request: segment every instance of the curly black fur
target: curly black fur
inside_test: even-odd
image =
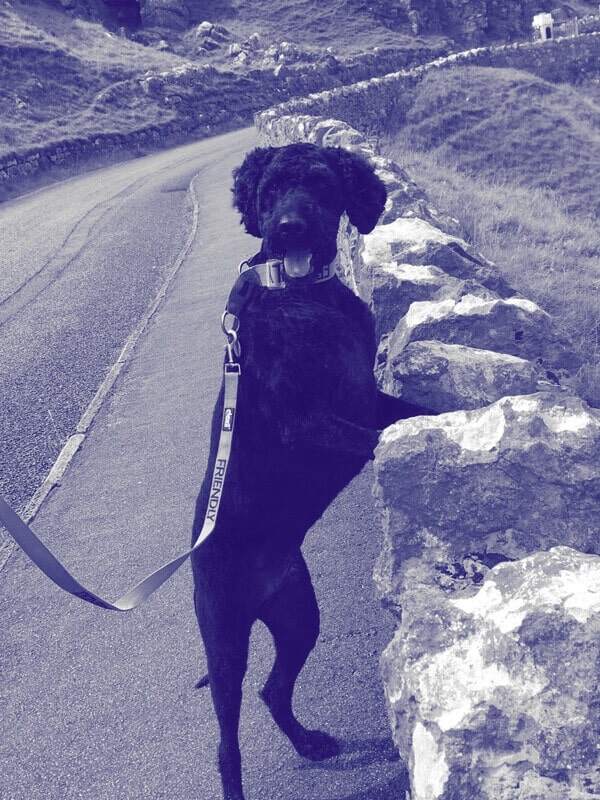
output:
[[[319,613],[310,577],[300,549],[305,535],[324,510],[372,456],[378,437],[378,394],[373,374],[376,346],[373,317],[365,304],[336,278],[317,285],[309,278],[299,278],[281,292],[258,287],[240,315],[241,373],[235,435],[217,526],[213,536],[193,554],[195,608],[206,650],[210,686],[221,731],[219,758],[225,800],[243,800],[237,731],[250,628],[260,618],[271,630],[276,646],[276,661],[261,695],[274,718],[299,753],[311,759],[329,758],[339,750],[333,737],[303,728],[292,712],[292,692],[297,677],[319,634]],[[385,204],[385,189],[368,162],[341,149],[299,144],[281,148],[259,148],[250,153],[234,174],[234,202],[249,233],[263,238],[261,250],[254,262],[284,253],[287,247],[308,247],[313,255],[313,265],[328,263],[335,257],[338,222],[344,210],[363,233],[372,230]],[[214,410],[209,466],[197,500],[193,536],[194,541],[203,523],[219,436],[223,402],[222,390]],[[387,417],[409,416],[417,410],[389,397],[381,407]]]

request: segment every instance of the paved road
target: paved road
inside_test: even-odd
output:
[[[111,598],[156,565],[187,546],[195,496],[206,463],[210,412],[220,379],[221,337],[217,320],[238,261],[252,252],[256,242],[242,232],[230,205],[230,172],[254,143],[254,131],[245,130],[105,170],[24,199],[21,245],[15,231],[13,269],[1,280],[6,294],[36,273],[22,242],[30,243],[38,264],[48,263],[47,253],[90,212],[96,221],[104,208],[120,231],[119,260],[106,233],[91,243],[82,229],[79,240],[89,252],[88,268],[76,258],[56,270],[55,284],[40,284],[22,308],[33,315],[33,307],[63,281],[61,322],[75,318],[71,353],[82,344],[72,362],[102,373],[132,325],[162,271],[187,234],[189,205],[182,190],[194,173],[200,223],[197,236],[160,309],[152,319],[127,368],[101,410],[63,480],[39,511],[33,527],[83,581]],[[194,691],[194,681],[204,670],[204,658],[193,615],[190,569],[185,568],[145,606],[128,614],[108,614],[61,593],[17,551],[0,573],[0,793],[2,800],[152,798],[218,800],[220,792],[215,762],[216,727],[208,691]],[[296,712],[309,726],[319,725],[341,737],[344,749],[339,759],[316,765],[299,760],[274,726],[256,695],[270,668],[273,649],[264,627],[255,626],[241,724],[247,800],[397,800],[404,797],[405,774],[391,744],[378,673],[378,656],[392,629],[373,597],[371,571],[380,542],[373,514],[369,468],[337,499],[311,533],[305,548],[322,608],[322,635],[300,681]],[[47,374],[45,350],[27,328],[16,336],[33,374]],[[49,372],[47,393],[68,391]],[[152,257],[158,278],[137,277]],[[115,318],[124,313],[113,339],[103,317]],[[73,312],[84,289],[89,301],[81,318]],[[55,332],[58,352],[69,323]],[[90,278],[91,262],[105,267]],[[94,312],[94,291],[98,293],[101,311]],[[27,430],[27,400],[22,415]],[[82,204],[78,221],[76,196]]]
[[[207,146],[193,145],[96,172],[0,206],[0,458],[0,490],[14,506],[22,507],[43,479],[120,349],[129,332],[146,307],[189,231],[191,206],[187,189],[191,176],[206,163],[206,152],[223,153],[226,143]]]

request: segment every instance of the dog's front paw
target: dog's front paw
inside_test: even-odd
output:
[[[340,745],[336,739],[323,731],[303,729],[303,732],[293,738],[292,742],[298,754],[308,759],[315,761],[325,760],[337,756],[340,752]]]

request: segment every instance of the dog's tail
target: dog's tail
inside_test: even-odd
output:
[[[208,673],[207,673],[199,679],[195,685],[195,688],[198,689],[203,688],[209,685],[209,677]]]

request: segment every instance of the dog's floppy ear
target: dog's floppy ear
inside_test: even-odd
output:
[[[356,226],[360,233],[366,234],[372,231],[384,209],[387,193],[383,183],[366,159],[341,147],[328,147],[324,149],[331,165],[342,179],[345,207],[351,223]]]
[[[258,184],[263,173],[278,148],[268,147],[266,148],[256,148],[247,154],[241,166],[234,169],[233,174],[234,182],[232,190],[234,195],[233,204],[241,214],[242,220],[247,232],[252,235],[260,238],[261,234],[259,228],[256,204]]]

